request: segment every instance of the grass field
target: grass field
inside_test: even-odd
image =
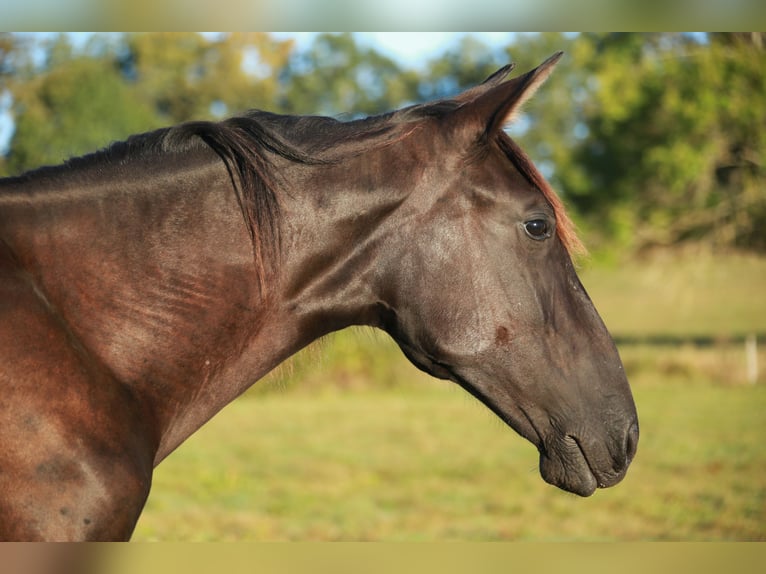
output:
[[[761,377],[757,385],[746,384],[740,334],[766,332],[766,260],[748,257],[658,257],[617,267],[585,267],[582,279],[613,332],[621,337],[671,336],[672,345],[658,345],[648,342],[620,346],[634,391],[642,427],[638,455],[623,483],[585,500],[550,487],[539,478],[536,450],[465,393],[447,382],[433,381],[409,365],[389,340],[362,332],[340,334],[316,350],[307,353],[233,403],[166,460],[156,471],[153,490],[133,538],[139,540],[766,540],[766,379],[766,340],[760,346]],[[710,339],[704,346],[683,342],[690,336]]]

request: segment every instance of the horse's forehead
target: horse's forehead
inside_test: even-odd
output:
[[[532,181],[527,177],[501,148],[495,142],[486,144],[486,148],[467,157],[458,167],[462,186],[463,185],[495,192],[506,199],[537,197],[543,199],[542,193]]]

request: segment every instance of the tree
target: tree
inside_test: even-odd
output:
[[[456,45],[447,49],[445,53],[433,59],[428,63],[426,75],[420,79],[418,90],[418,97],[420,101],[424,101],[453,96],[462,91],[477,85],[504,65],[509,64],[512,60],[501,53],[494,51],[473,35],[465,35],[460,37]],[[514,37],[509,33],[509,43]]]
[[[669,245],[689,240],[760,249],[766,248],[764,174],[766,146],[766,71],[763,47],[742,37],[718,36],[703,38],[677,34],[584,36],[592,55],[585,113],[588,135],[574,151],[572,164],[581,172],[566,177],[565,192],[594,228],[601,228],[604,239],[618,238],[632,246]]]
[[[273,107],[278,88],[275,71],[283,66],[291,50],[291,42],[276,42],[264,33],[236,33],[210,37],[197,34],[151,34],[96,36],[83,48],[74,49],[67,35],[59,35],[46,42],[12,35],[0,37],[0,80],[12,96],[12,111],[15,127],[8,154],[0,168],[7,173],[16,173],[45,164],[58,163],[68,157],[91,151],[138,132],[193,119],[215,119],[254,107]],[[33,64],[35,52],[40,63]]]
[[[122,79],[117,69],[108,61],[75,55],[71,50],[67,51],[67,40],[63,35],[48,54],[57,54],[50,67],[24,81],[16,81],[12,87],[15,130],[10,146],[6,170],[11,173],[18,173],[41,165],[58,163],[70,156],[77,155],[102,147],[111,141],[158,124],[151,110],[136,99],[132,89]]]
[[[282,110],[289,113],[318,114],[333,116],[350,113],[362,115],[378,114],[398,107],[403,103],[417,98],[418,77],[414,72],[401,69],[394,61],[372,49],[359,46],[351,33],[337,34],[321,34],[316,37],[308,50],[294,55],[280,74],[280,81],[283,88],[280,104]]]
[[[152,105],[158,115],[170,124],[193,119],[218,118],[258,107],[274,108],[278,93],[277,73],[284,67],[292,50],[292,41],[277,41],[264,32],[220,34],[212,36],[193,33],[142,33],[128,36],[120,63],[123,74],[133,81],[144,100]]]

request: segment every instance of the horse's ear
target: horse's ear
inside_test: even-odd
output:
[[[501,84],[511,71],[515,68],[516,64],[512,63],[502,67],[488,77],[480,84],[462,92],[452,100],[463,103],[473,101],[479,96],[485,93],[491,89]]]
[[[482,141],[512,121],[525,102],[531,98],[542,83],[546,80],[564,52],[557,52],[538,67],[527,73],[504,82],[500,82],[509,69],[503,68],[491,76],[482,84],[458,96],[458,101],[465,102],[455,111],[456,119],[463,127],[467,127],[474,139],[477,134]],[[491,84],[487,90],[485,84]]]

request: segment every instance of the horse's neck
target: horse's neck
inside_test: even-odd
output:
[[[242,340],[242,348],[231,349],[230,356],[195,388],[195,402],[184,405],[164,434],[157,457],[157,463],[214,414],[253,383],[291,355],[321,336],[353,324],[376,324],[376,306],[379,301],[375,292],[377,252],[385,248],[385,238],[397,228],[386,217],[394,211],[402,199],[380,191],[377,195],[364,187],[355,188],[333,173],[326,177],[303,173],[297,179],[303,184],[281,193],[280,202],[281,255],[276,263],[277,271],[269,288],[267,312],[247,318],[250,335]],[[213,366],[203,362],[199,367],[204,374]],[[316,168],[321,175],[324,168]],[[284,174],[284,182],[291,177]]]
[[[305,328],[318,336],[352,325],[376,325],[382,269],[380,265],[394,244],[403,240],[398,209],[406,199],[406,192],[374,186],[365,181],[364,168],[355,168],[353,161],[350,166],[341,166],[337,170],[346,177],[331,174],[325,182],[320,176],[296,199],[288,198],[283,208],[283,222],[282,298],[294,315],[302,317]]]

